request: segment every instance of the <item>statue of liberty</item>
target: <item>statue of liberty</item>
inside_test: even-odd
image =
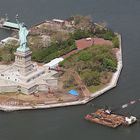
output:
[[[24,23],[19,23],[18,18],[18,14],[16,17],[17,23],[19,27],[19,37],[20,47],[17,48],[17,51],[24,52],[28,51],[29,49],[29,47],[27,45],[27,37],[29,32],[26,27]]]

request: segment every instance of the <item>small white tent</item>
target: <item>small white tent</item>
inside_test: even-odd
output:
[[[56,58],[54,59],[48,63],[43,66],[47,67],[51,69],[54,69],[58,66],[59,62],[63,61],[65,59],[61,57],[60,58]]]

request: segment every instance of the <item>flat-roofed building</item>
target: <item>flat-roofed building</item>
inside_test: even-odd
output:
[[[57,65],[65,59],[61,57],[60,58],[56,58],[51,61],[43,66],[47,67],[49,69],[55,69],[59,66]]]
[[[16,23],[14,23],[6,21],[3,23],[3,27],[4,27],[12,29],[19,29],[19,25]]]

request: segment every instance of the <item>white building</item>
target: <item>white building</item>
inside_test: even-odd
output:
[[[48,63],[43,66],[47,67],[49,69],[54,69],[58,67],[58,64],[64,60],[64,58],[60,57],[61,58],[56,58],[54,59]]]
[[[65,23],[65,21],[60,19],[53,19],[52,21],[58,24],[64,25]]]

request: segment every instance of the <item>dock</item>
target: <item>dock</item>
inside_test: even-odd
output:
[[[19,27],[17,23],[15,23],[5,20],[7,19],[2,18],[1,20],[0,18],[0,28],[4,29],[15,30],[19,30]]]
[[[10,21],[6,21],[3,23],[3,27],[11,29],[14,29],[19,30],[19,27],[17,23],[9,22]]]

